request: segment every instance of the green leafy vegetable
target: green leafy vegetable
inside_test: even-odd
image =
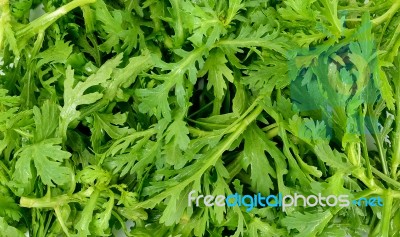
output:
[[[0,236],[12,237],[29,235],[33,237],[52,236],[250,236],[398,236],[400,232],[400,170],[400,1],[298,0],[159,0],[132,1],[90,0],[0,0]],[[315,207],[300,205],[285,208],[259,205],[210,206],[188,199],[190,195],[229,195],[235,193],[246,195],[347,195],[354,201],[377,196],[383,200],[384,206],[361,205],[339,206],[320,205]]]

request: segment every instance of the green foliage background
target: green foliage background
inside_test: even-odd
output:
[[[23,236],[26,231],[31,236],[111,236],[114,229],[122,229],[127,236],[397,236],[400,232],[400,184],[398,180],[400,159],[400,1],[316,0],[117,0],[0,0],[0,232],[2,236]],[[354,198],[380,196],[384,199],[384,207],[291,207],[284,212],[274,207],[257,208],[247,213],[244,207],[188,207],[187,195],[192,189],[204,195],[255,194],[347,194]],[[124,224],[130,219],[136,225],[129,229]],[[44,12],[34,20],[34,12]]]

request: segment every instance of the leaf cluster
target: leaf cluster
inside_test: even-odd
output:
[[[125,236],[363,236],[397,236],[400,231],[399,220],[400,108],[400,5],[400,1],[294,0],[272,1],[250,0],[147,0],[139,1],[117,0],[0,0],[0,233],[5,236],[69,236],[115,236],[119,230]],[[244,207],[189,206],[187,196],[193,190],[202,195],[257,194],[347,194],[355,198],[378,195],[384,199],[385,207],[291,207],[284,212],[274,207],[257,207],[248,213]]]

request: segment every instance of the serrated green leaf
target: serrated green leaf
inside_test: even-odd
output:
[[[307,213],[309,212],[304,213],[296,212],[288,216],[283,218],[282,223],[288,230],[295,229],[299,232],[295,236],[299,237],[314,236],[321,233],[326,226],[329,221],[332,217],[331,211],[327,210],[326,211],[313,213]]]
[[[13,179],[18,183],[25,183],[34,178],[31,169],[32,162],[36,170],[37,174],[41,179],[44,184],[53,187],[56,185],[66,184],[71,177],[71,169],[62,165],[63,160],[68,159],[71,155],[69,152],[63,151],[59,145],[61,141],[58,139],[47,139],[35,144],[24,147],[17,151],[17,155],[18,159],[15,166],[16,168],[13,175]]]
[[[86,90],[94,86],[100,85],[106,82],[110,77],[114,69],[119,65],[123,55],[119,55],[113,59],[106,62],[96,73],[91,75],[83,82],[78,82],[75,86],[74,71],[68,66],[66,73],[66,78],[64,84],[64,104],[61,110],[60,117],[60,134],[65,140],[66,136],[66,132],[69,125],[75,119],[79,118],[80,112],[76,110],[78,105],[85,105],[93,103],[102,98],[103,94],[98,92],[96,92],[85,94]]]
[[[201,71],[199,71],[199,76],[201,77],[207,74],[208,81],[207,88],[209,91],[213,87],[215,96],[220,99],[223,97],[227,88],[225,81],[225,79],[232,83],[234,79],[232,71],[226,66],[227,61],[223,52],[219,50],[216,50],[211,52],[205,63],[205,64]]]

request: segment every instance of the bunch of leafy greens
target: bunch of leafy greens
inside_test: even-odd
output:
[[[400,236],[400,184],[398,180],[400,160],[400,0],[281,0],[116,0],[0,0],[0,232],[2,236],[18,237],[29,231],[29,236],[111,236],[115,229],[122,229],[127,236],[254,236]],[[255,194],[347,194],[354,198],[380,195],[384,201],[384,207],[351,206],[347,207],[290,207],[285,212],[275,207],[258,207],[247,213],[244,207],[188,206],[187,195],[192,189],[204,195]],[[124,224],[133,220],[134,226],[130,229]],[[34,19],[38,8],[43,14]]]

